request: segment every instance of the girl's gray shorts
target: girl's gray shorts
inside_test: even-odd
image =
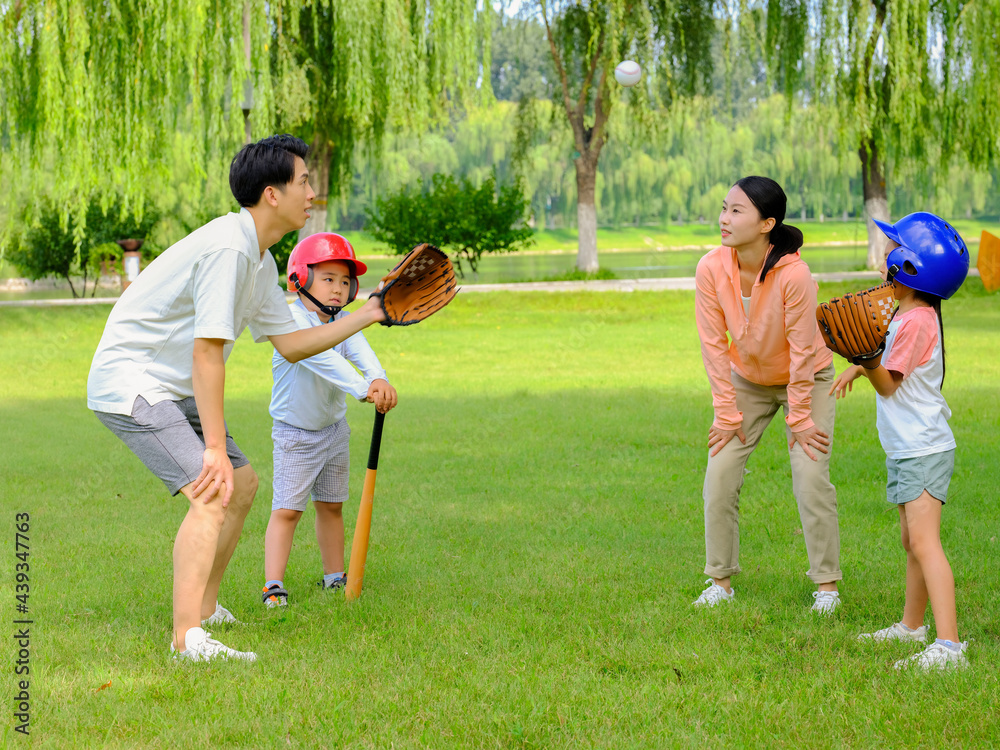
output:
[[[345,417],[336,423],[316,431],[299,428],[274,419],[272,431],[274,468],[272,510],[287,509],[304,512],[311,494],[314,502],[343,503],[348,499],[349,461],[349,428]]]
[[[151,405],[141,395],[134,402],[131,415],[126,415],[95,411],[97,418],[120,439],[166,486],[174,496],[186,485],[196,480],[202,471],[205,446],[201,424],[194,397],[176,401],[165,400]],[[234,469],[247,465],[249,461],[236,444],[227,429],[226,436],[227,453]]]
[[[897,459],[887,458],[886,462],[888,474],[887,491],[887,499],[890,503],[903,504],[916,500],[925,490],[944,505],[954,468],[955,449],[914,458]]]

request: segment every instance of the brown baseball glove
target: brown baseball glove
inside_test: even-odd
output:
[[[382,280],[378,288],[371,296],[378,296],[387,319],[381,323],[386,326],[414,324],[428,317],[448,304],[456,296],[458,289],[454,269],[447,255],[435,246],[426,243],[422,243],[415,246]]]
[[[843,296],[818,305],[816,315],[820,331],[828,348],[855,364],[874,370],[880,365],[889,323],[895,311],[895,302],[892,291],[892,284],[887,282],[867,290]]]

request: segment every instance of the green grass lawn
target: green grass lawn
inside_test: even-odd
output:
[[[15,513],[30,513],[31,729],[34,747],[420,747],[443,748],[895,747],[990,746],[1000,736],[997,633],[1000,614],[991,564],[1000,550],[996,521],[1000,300],[973,278],[945,308],[948,374],[945,387],[959,448],[942,537],[955,573],[961,638],[970,640],[968,671],[943,675],[897,674],[890,665],[914,650],[898,643],[872,649],[854,641],[858,632],[886,626],[901,616],[904,580],[896,513],[884,501],[884,458],[874,430],[874,392],[863,383],[839,406],[832,472],[841,510],[843,606],[831,619],[816,618],[780,424],[773,424],[750,464],[742,499],[742,566],[735,604],[715,612],[691,609],[705,579],[701,493],[712,405],[693,323],[693,293],[462,294],[441,314],[414,328],[369,328],[369,338],[400,393],[400,406],[386,418],[364,592],[352,605],[315,587],[320,571],[311,510],[299,526],[286,580],[293,602],[285,612],[262,609],[263,537],[270,509],[270,347],[240,339],[227,366],[228,426],[261,475],[261,488],[223,586],[221,600],[243,623],[212,630],[226,644],[258,652],[257,664],[175,664],[170,660],[171,546],[185,508],[85,409],[85,377],[109,307],[0,308],[0,493],[7,531],[0,562],[0,596],[7,622],[0,660],[5,708],[0,744],[14,748],[15,644]],[[352,498],[345,511],[349,544],[373,419],[370,407],[352,404]],[[821,286],[822,298],[849,290],[840,284]]]

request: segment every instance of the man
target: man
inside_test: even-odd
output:
[[[129,286],[111,312],[88,378],[88,406],[165,484],[170,492],[188,499],[188,509],[174,542],[173,637],[171,649],[177,656],[198,661],[222,657],[255,661],[255,653],[236,651],[210,638],[202,626],[236,620],[217,600],[221,580],[240,535],[258,485],[257,476],[227,430],[224,418],[225,362],[237,337],[249,326],[256,342],[269,340],[286,361],[295,362],[328,349],[385,316],[375,298],[353,314],[323,326],[300,330],[294,321],[279,285],[277,267],[268,249],[287,233],[304,227],[314,196],[305,162],[308,146],[298,138],[280,134],[243,147],[231,163],[230,187],[242,211],[215,219],[166,250]]]

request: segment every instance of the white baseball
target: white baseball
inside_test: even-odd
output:
[[[642,74],[641,66],[633,61],[627,60],[620,63],[615,69],[615,77],[619,84],[626,87],[632,87],[640,81]]]

